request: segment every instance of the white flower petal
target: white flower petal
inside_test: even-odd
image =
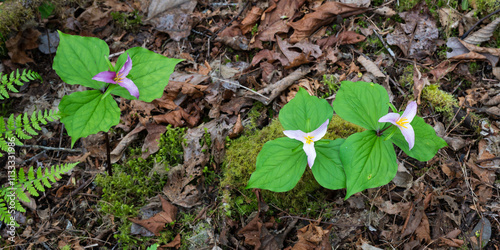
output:
[[[407,118],[408,122],[411,122],[414,118],[417,112],[417,104],[414,100],[407,105],[407,107],[401,117]]]
[[[406,128],[399,127],[406,141],[407,141],[409,145],[409,149],[410,151],[413,147],[415,143],[415,134],[413,129],[411,125],[408,124]]]
[[[303,131],[299,130],[286,130],[282,132],[288,137],[292,139],[295,139],[300,141],[304,143],[306,142],[305,138],[307,135]]]
[[[313,137],[313,141],[317,141],[319,140],[326,134],[329,122],[329,119],[327,119],[322,125],[315,130],[309,133],[308,134],[308,135]]]
[[[303,149],[305,152],[307,156],[307,159],[309,167],[312,168],[313,165],[316,157],[316,154],[314,146],[314,142],[309,143],[311,144],[304,143]]]
[[[395,125],[397,125],[396,122],[400,117],[400,115],[396,113],[388,113],[379,119],[378,122],[389,122]]]

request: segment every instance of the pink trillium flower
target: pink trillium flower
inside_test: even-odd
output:
[[[309,167],[312,168],[316,157],[316,153],[314,145],[314,142],[319,140],[326,134],[328,126],[329,120],[326,120],[322,125],[312,132],[306,133],[300,130],[286,130],[282,132],[289,138],[298,140],[304,143],[303,148],[306,154]]]
[[[415,134],[413,129],[410,124],[414,118],[416,114],[417,110],[417,104],[414,100],[408,104],[408,106],[401,116],[397,113],[390,113],[380,118],[377,122],[389,122],[397,126],[401,131],[406,141],[408,142],[410,151],[413,147],[415,142]]]
[[[100,81],[113,84],[117,84],[123,87],[128,90],[131,95],[139,99],[139,91],[137,87],[132,80],[126,78],[130,71],[132,67],[132,61],[129,55],[125,63],[122,67],[118,72],[108,71],[104,71],[99,73],[92,78],[93,80]]]

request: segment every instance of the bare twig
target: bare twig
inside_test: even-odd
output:
[[[275,83],[271,85],[266,86],[265,88],[258,91],[261,94],[266,94],[270,93],[269,97],[264,99],[260,97],[250,96],[250,97],[259,101],[266,105],[267,105],[278,96],[286,89],[298,80],[302,78],[306,75],[311,71],[311,66],[301,66],[293,72],[284,78]]]
[[[62,151],[76,153],[80,153],[83,151],[80,149],[72,149],[56,147],[51,147],[35,145],[18,145],[18,147],[29,148],[38,149],[51,150],[58,151]]]
[[[229,83],[238,87],[240,87],[252,92],[253,93],[262,97],[266,99],[270,99],[269,98],[247,87],[240,84],[239,83],[239,82],[232,80],[228,80],[216,77],[212,77],[213,80],[220,81],[224,82]]]
[[[394,52],[388,46],[385,41],[379,33],[378,35],[378,32],[374,29],[372,29],[373,31],[382,43],[383,45],[389,53],[393,58],[396,58],[396,56]]]

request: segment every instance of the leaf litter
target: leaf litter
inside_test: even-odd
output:
[[[394,1],[378,5],[373,1],[343,1],[349,3],[288,0],[257,1],[241,6],[234,2],[136,1],[123,2],[110,0],[78,6],[64,6],[65,16],[55,15],[37,29],[20,29],[6,39],[9,56],[1,60],[7,73],[27,65],[42,74],[45,82],[57,83],[48,90],[42,83],[30,83],[16,96],[27,108],[39,98],[38,93],[45,91],[49,106],[61,98],[60,81],[50,70],[50,57],[35,49],[48,50],[49,45],[44,36],[49,23],[60,29],[68,28],[74,34],[99,37],[111,44],[111,53],[119,53],[133,46],[143,46],[162,54],[185,59],[172,75],[162,97],[151,103],[121,100],[122,122],[112,134],[113,161],[122,164],[128,160],[127,148],[138,146],[142,158],[153,157],[158,149],[158,140],[168,125],[188,128],[183,146],[184,160],[166,172],[166,185],[148,205],[140,204],[142,216],[134,220],[131,232],[149,237],[147,245],[157,242],[157,235],[168,232],[172,236],[160,244],[163,248],[181,248],[195,238],[206,239],[196,247],[256,248],[265,249],[322,249],[333,246],[340,249],[431,248],[466,247],[479,249],[480,242],[489,247],[500,244],[498,219],[499,132],[500,103],[498,59],[499,53],[494,43],[498,19],[491,18],[476,28],[477,19],[469,12],[444,6],[420,4],[398,12]],[[419,112],[450,145],[428,162],[416,162],[401,152],[398,157],[398,176],[390,184],[355,195],[346,201],[342,200],[342,191],[323,191],[327,196],[319,208],[313,199],[305,201],[312,206],[310,210],[302,212],[270,204],[265,210],[263,197],[248,196],[239,191],[217,185],[223,175],[225,151],[234,139],[251,131],[251,123],[257,118],[262,125],[279,114],[279,108],[291,100],[300,86],[315,95],[332,99],[340,80],[355,81],[369,79],[385,86],[392,94],[396,108],[413,99],[420,100]],[[62,153],[66,161],[83,160],[82,171],[76,171],[65,183],[41,198],[32,198],[37,212],[25,212],[45,224],[24,225],[17,243],[35,242],[40,247],[46,242],[78,247],[94,244],[111,248],[119,243],[110,236],[119,222],[89,205],[98,203],[102,192],[91,186],[83,186],[91,177],[88,172],[102,171],[105,152],[102,134],[82,140],[83,153]],[[126,32],[116,27],[111,12],[131,13],[136,10],[144,19],[138,30]],[[61,125],[51,124],[44,138],[27,142],[55,147],[68,147]],[[62,154],[28,147],[21,157],[31,160],[22,165],[48,164]],[[445,93],[458,100],[446,112],[439,109]],[[81,195],[73,196],[73,204],[57,200],[81,186]],[[227,214],[224,205],[235,199],[243,199],[232,212],[233,216]],[[446,36],[451,29],[462,35],[472,27],[474,32],[462,39]],[[183,223],[177,213],[197,216],[193,221]],[[81,230],[81,239],[63,231],[64,228]],[[230,189],[230,197],[217,196],[222,189]],[[100,218],[103,230],[97,228],[96,217]],[[256,204],[248,213],[248,204]],[[154,167],[165,167],[159,162]]]

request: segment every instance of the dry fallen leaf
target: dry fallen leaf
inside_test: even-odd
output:
[[[500,22],[500,18],[497,18],[489,24],[477,31],[471,34],[464,39],[464,42],[466,42],[470,44],[477,45],[481,44],[483,42],[490,40],[491,37],[496,29],[496,28]]]
[[[142,220],[135,218],[127,218],[132,222],[138,224],[142,226],[151,232],[158,236],[160,235],[160,231],[165,228],[165,224],[170,223],[174,221],[177,213],[177,207],[171,204],[161,196],[160,197],[162,207],[162,211],[158,213],[152,217],[148,218],[149,219]]]
[[[9,51],[8,53],[11,58],[13,63],[25,64],[31,62],[35,61],[26,54],[26,50],[34,49],[38,47],[38,38],[41,33],[35,29],[29,28],[19,32],[16,36],[11,38],[5,42],[6,47]]]
[[[241,30],[243,35],[244,35],[251,31],[252,29],[260,18],[264,10],[263,10],[257,6],[253,6],[251,10],[247,13],[246,17],[242,20],[240,25],[239,26]]]
[[[307,38],[312,34],[319,28],[324,25],[329,24],[336,20],[338,16],[345,18],[353,15],[357,15],[363,13],[369,9],[362,7],[357,7],[356,5],[339,3],[340,2],[327,2],[317,8],[316,8],[314,12],[307,14],[301,19],[295,22],[292,22],[287,25],[291,26],[294,30],[294,32],[290,38],[290,43],[295,43]]]
[[[378,66],[372,61],[368,59],[367,59],[363,56],[359,56],[357,60],[367,71],[371,73],[376,77],[380,77],[382,78],[386,76],[380,71],[380,70]]]
[[[172,241],[165,245],[159,246],[162,248],[174,248],[179,249],[181,246],[181,235],[179,234],[177,234],[175,238]]]
[[[323,249],[327,249],[329,243],[328,239],[329,234],[329,230],[325,230],[318,226],[312,225],[314,224],[310,224],[298,230],[297,235],[298,239],[299,239],[297,243],[293,246],[292,250],[306,250]]]
[[[344,31],[337,35],[337,36],[333,35],[329,36],[329,37],[321,39],[317,41],[317,44],[322,47],[322,48],[335,46],[336,48],[338,45],[351,44],[355,44],[359,42],[363,41],[367,38],[366,37],[357,33],[353,31]]]
[[[285,56],[288,61],[284,66],[287,68],[291,68],[299,66],[308,63],[312,60],[316,59],[322,55],[322,52],[319,46],[308,42],[303,42],[292,45],[278,37],[277,40],[278,45],[281,51]]]

